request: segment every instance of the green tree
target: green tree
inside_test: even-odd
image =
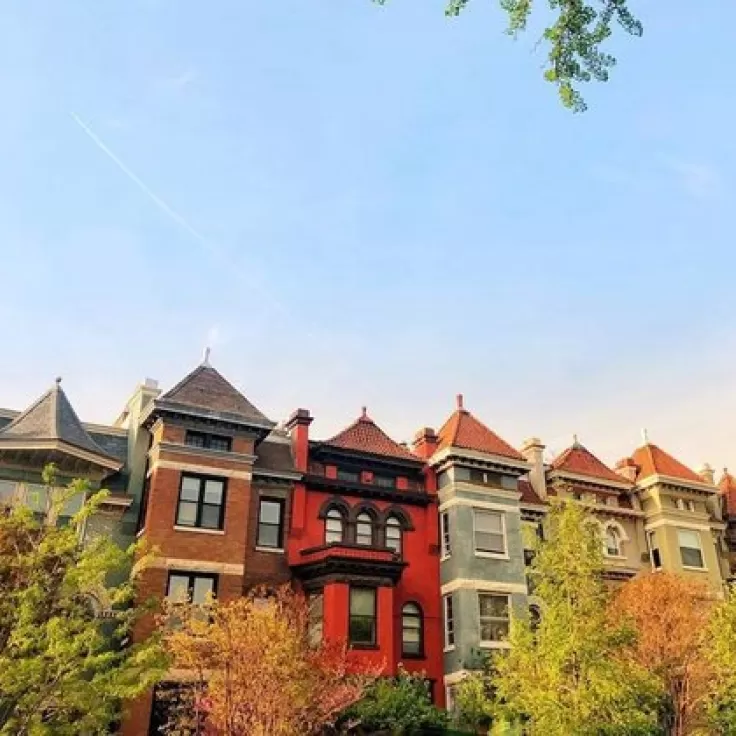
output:
[[[495,657],[493,663],[492,691],[488,695],[490,710],[500,721],[522,724],[523,733],[559,736],[590,734],[656,734],[658,693],[650,683],[644,670],[626,655],[633,636],[631,631],[613,622],[607,614],[608,593],[603,578],[603,561],[600,528],[588,519],[584,509],[574,503],[555,503],[551,507],[547,522],[547,541],[539,543],[532,570],[537,582],[536,594],[544,601],[541,620],[535,628],[526,617],[518,617],[512,622],[509,651]]]
[[[736,734],[736,591],[732,586],[727,593],[726,598],[713,609],[704,637],[705,645],[704,656],[710,669],[709,688],[705,703],[707,716],[711,726],[711,733],[722,734]]]
[[[134,546],[125,551],[103,536],[81,542],[87,521],[107,494],[101,491],[87,500],[89,488],[85,481],[76,481],[62,492],[55,490],[53,467],[44,472],[48,501],[44,514],[34,514],[24,503],[15,503],[0,512],[0,734],[22,736],[108,733],[110,724],[118,717],[121,701],[138,696],[162,676],[165,664],[156,638],[142,645],[126,645],[130,628],[140,612],[132,603],[135,591],[134,560],[138,552]],[[64,526],[56,523],[60,510],[80,493],[85,499],[79,511]],[[114,578],[123,580],[116,585],[108,582]],[[101,609],[110,615],[101,618]]]
[[[626,0],[546,0],[552,15],[552,22],[544,30],[541,38],[548,48],[545,79],[557,86],[562,103],[577,112],[584,111],[587,106],[576,86],[591,81],[607,81],[611,69],[616,63],[616,59],[601,49],[602,44],[610,37],[616,24],[632,35],[641,36],[643,32],[642,24],[630,11]],[[507,33],[515,37],[526,29],[533,10],[533,0],[500,0],[501,7],[508,15]],[[448,16],[455,17],[469,4],[470,0],[449,0],[445,11]],[[387,0],[375,0],[380,4],[386,4]]]
[[[347,710],[341,719],[341,724],[352,724],[351,732],[370,734],[381,733],[394,735],[413,734],[429,729],[443,729],[449,724],[446,712],[435,707],[432,703],[428,684],[422,675],[408,673],[402,668],[396,678],[379,678],[369,689],[366,695],[358,702]]]

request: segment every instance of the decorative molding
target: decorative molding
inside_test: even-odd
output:
[[[201,465],[186,463],[182,463],[158,459],[149,467],[148,477],[157,469],[169,469],[179,471],[213,476],[233,478],[245,480],[251,480],[253,474],[248,471],[241,471],[206,465]]]
[[[188,559],[163,557],[154,559],[150,564],[150,568],[170,570],[180,570],[184,572],[198,572],[231,575],[244,575],[245,571],[245,566],[241,564],[232,564]]]
[[[458,590],[473,590],[483,592],[494,592],[510,594],[528,594],[527,583],[512,583],[497,581],[458,578],[441,586],[441,594],[444,595],[450,594]]]
[[[453,497],[446,501],[441,501],[438,511],[442,512],[454,506],[469,506],[475,508],[491,510],[507,513],[512,513],[519,514],[521,510],[518,506],[507,505],[485,501],[475,500],[458,497]]]

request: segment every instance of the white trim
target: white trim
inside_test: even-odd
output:
[[[446,501],[441,502],[439,508],[440,513],[454,506],[468,506],[497,511],[515,513],[520,513],[520,509],[518,506],[506,505],[492,502],[469,499],[458,497],[454,497]]]
[[[483,649],[502,650],[507,650],[512,648],[509,642],[503,641],[493,642],[480,640],[479,647]]]
[[[510,561],[510,556],[507,554],[499,554],[488,552],[481,552],[475,551],[475,557],[480,558],[501,560],[506,561]]]
[[[712,531],[713,527],[712,525],[682,522],[678,519],[671,519],[668,518],[649,523],[645,523],[644,531],[651,531],[664,526],[676,528],[680,528],[701,531]]]
[[[192,445],[167,442],[168,441],[161,441],[151,450],[161,452],[169,452],[177,454],[182,454],[193,455],[209,459],[226,460],[246,463],[251,464],[256,461],[256,456],[251,454],[243,453],[238,453],[227,450],[220,450]],[[220,435],[229,439],[233,439],[231,435]],[[207,432],[198,432],[201,434],[207,434]]]
[[[186,559],[161,557],[162,558],[154,558],[149,567],[158,569],[175,570],[180,570],[183,572],[197,572],[221,574],[236,575],[244,575],[245,570],[245,566],[241,564],[233,564]]]
[[[608,492],[615,492],[620,489],[623,490],[633,490],[634,484],[627,481],[622,477],[621,481],[616,481],[566,471],[554,469],[548,472],[548,477],[550,481],[556,478],[577,480],[591,485],[600,486],[605,493],[606,485],[616,490],[609,490]]]
[[[682,569],[703,572],[707,572],[708,570],[706,563],[705,555],[703,547],[703,541],[701,533],[701,530],[695,530],[683,527],[679,527],[677,530],[678,549],[680,554],[680,561]],[[697,538],[699,552],[703,562],[702,566],[689,566],[684,564],[682,557],[682,552],[683,546],[681,543],[679,531],[694,533]],[[695,549],[692,547],[685,547],[688,549]]]
[[[174,530],[178,532],[191,532],[195,533],[215,535],[220,536],[225,535],[225,530],[220,530],[210,529],[199,527],[194,527],[182,526],[174,525]]]
[[[703,567],[697,567],[691,566],[681,565],[682,569],[685,570],[689,571],[707,573],[709,572],[709,568],[705,566]]]
[[[486,487],[473,484],[467,481],[455,481],[449,488],[445,487],[440,495],[451,495],[455,498],[459,492],[478,497],[479,500],[494,495],[500,498],[505,498],[516,502],[520,501],[522,495],[520,491],[505,489],[489,486]]]
[[[188,463],[182,463],[158,459],[151,464],[148,473],[149,477],[156,469],[169,469],[184,472],[188,472],[216,477],[223,477],[246,480],[252,480],[252,472],[248,471],[240,471],[209,465],[200,465]]]
[[[501,511],[497,508],[489,509],[484,506],[480,506],[474,503],[472,517],[473,527],[472,532],[473,550],[475,557],[487,558],[502,559],[509,560],[508,539],[505,515],[505,511]],[[476,510],[482,511],[488,511],[499,514],[501,518],[502,531],[504,551],[500,553],[491,552],[483,550],[478,550],[476,546]]]
[[[429,464],[433,466],[439,464],[444,460],[450,456],[459,457],[485,462],[525,471],[531,470],[534,465],[522,459],[520,460],[499,455],[479,452],[467,449],[450,446],[433,455],[429,460]]]
[[[717,486],[701,482],[692,481],[664,475],[654,474],[638,482],[636,487],[640,490],[643,490],[657,484],[672,485],[687,489],[714,494],[718,494]]]
[[[285,550],[284,548],[274,548],[270,547],[256,546],[254,550],[261,552],[279,554],[284,554]]]
[[[482,592],[486,592],[504,594],[527,594],[527,587],[526,583],[512,583],[497,581],[458,578],[441,586],[441,595],[447,595],[459,590],[472,590]]]
[[[455,644],[451,644],[453,645],[445,645],[443,648],[443,653],[447,653],[455,651]]]
[[[481,595],[493,595],[506,598],[507,608],[507,618],[509,630],[510,631],[512,616],[512,603],[510,594],[506,593],[497,593],[489,591],[477,591],[477,607],[478,623],[480,635],[479,640],[479,645],[481,648],[494,649],[506,649],[511,647],[507,641],[497,640],[486,640],[482,639],[482,626],[480,606],[480,599]],[[489,617],[496,621],[500,621],[502,617]]]
[[[450,686],[456,684],[472,673],[468,670],[463,669],[446,675],[444,676],[444,680],[445,686]]]

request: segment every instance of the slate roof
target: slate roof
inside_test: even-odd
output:
[[[637,480],[642,480],[655,474],[668,476],[690,482],[703,483],[703,479],[695,472],[654,444],[648,443],[635,451],[632,457],[638,468]]]
[[[208,415],[215,415],[243,423],[251,423],[264,427],[275,426],[272,422],[216,370],[206,361],[196,368],[156,401],[157,406],[174,408],[179,407],[193,409]]]
[[[254,473],[271,471],[278,472],[297,472],[294,463],[292,452],[291,443],[277,440],[272,434],[257,446],[257,457],[253,467]]]
[[[462,395],[458,395],[458,407],[441,428],[438,433],[438,450],[453,447],[501,456],[521,461],[526,459],[514,448],[481,422],[463,407]]]
[[[84,428],[60,384],[60,379],[57,379],[56,384],[33,404],[0,430],[0,440],[58,440],[91,453],[109,458],[114,457],[96,442]]]
[[[405,460],[421,462],[419,458],[402,445],[396,442],[391,438],[368,416],[366,408],[363,407],[362,414],[357,420],[333,437],[323,443],[325,445],[359,452]]]
[[[574,444],[557,457],[551,464],[551,469],[589,477],[597,480],[621,483],[627,483],[626,479],[607,466],[586,448],[579,443],[576,438]]]

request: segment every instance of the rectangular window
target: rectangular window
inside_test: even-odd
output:
[[[169,575],[166,596],[174,602],[183,603],[189,602],[197,605],[201,605],[207,602],[209,594],[216,595],[217,591],[217,582],[218,576],[214,574],[195,573],[172,571]]]
[[[366,646],[375,646],[377,642],[377,629],[376,624],[377,614],[376,610],[377,596],[377,590],[373,588],[350,587],[349,639],[351,645]]]
[[[453,599],[451,594],[443,596],[444,631],[444,644],[445,648],[453,647],[455,643],[454,618],[453,603]]]
[[[504,515],[500,512],[484,510],[475,508],[474,511],[474,526],[475,548],[476,553],[497,554],[502,555],[506,553],[505,532]]]
[[[317,647],[322,643],[324,622],[324,596],[322,591],[309,594],[307,598],[308,610],[308,638],[310,646]]]
[[[283,549],[284,499],[261,498],[259,505],[259,515],[257,541],[256,546],[261,547],[275,549]]]
[[[224,520],[225,496],[225,480],[221,479],[196,476],[182,474],[181,479],[176,521],[176,526],[194,527],[219,530],[223,528]]]
[[[479,609],[480,637],[481,643],[497,643],[505,641],[508,637],[509,631],[509,597],[505,595],[478,593]]]
[[[501,475],[497,473],[476,469],[471,469],[469,474],[470,482],[487,485],[501,486]]]
[[[678,538],[682,562],[683,566],[697,568],[704,568],[704,563],[701,544],[701,540],[699,532],[691,530],[678,529]]]
[[[358,472],[338,468],[337,473],[337,479],[343,481],[352,483],[356,483],[360,481],[360,476]]]
[[[185,444],[189,446],[204,448],[222,451],[226,452],[230,452],[232,447],[232,440],[230,437],[199,432],[191,431],[187,431],[185,438]]]
[[[660,551],[657,543],[655,531],[647,532],[647,541],[650,553],[650,556],[652,567],[656,570],[662,567]]]
[[[374,475],[373,480],[374,485],[384,488],[395,488],[396,484],[396,477],[378,475]]]
[[[451,540],[450,533],[449,516],[448,512],[442,512],[440,516],[441,549],[441,553],[442,557],[447,557],[451,555]]]

